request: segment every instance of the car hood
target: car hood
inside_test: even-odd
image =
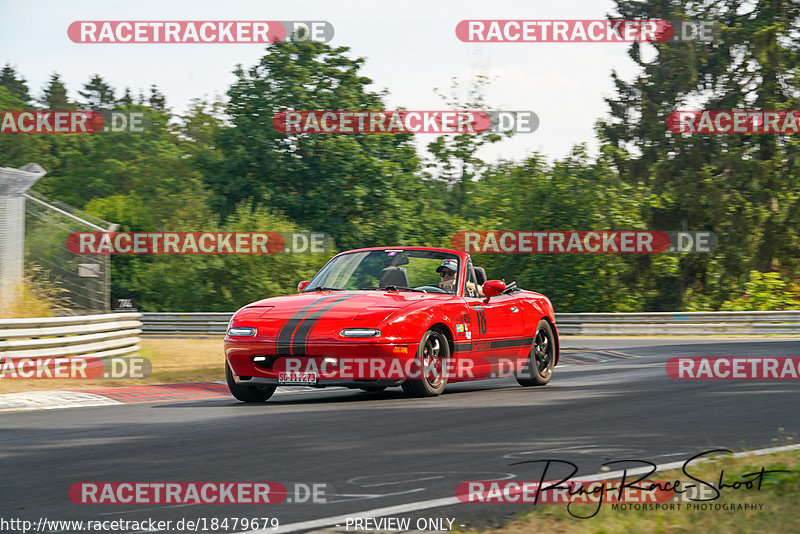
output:
[[[289,296],[264,299],[250,304],[236,312],[230,326],[257,327],[257,335],[250,340],[265,342],[283,340],[288,336],[294,339],[294,331],[308,330],[307,335],[320,342],[340,342],[345,341],[338,333],[349,326],[368,328],[384,328],[393,320],[398,311],[415,304],[424,305],[430,301],[430,305],[456,298],[452,295],[391,291],[329,291],[304,293]],[[388,327],[381,338],[396,337],[396,331]],[[378,341],[379,337],[371,340]]]
[[[264,325],[264,320],[271,322],[295,319],[309,313],[317,313],[320,319],[343,321],[351,320],[358,321],[385,319],[402,309],[415,304],[434,304],[453,299],[454,295],[412,292],[406,291],[379,291],[332,291],[301,293],[294,295],[268,298],[247,305],[235,314],[234,321],[237,326],[246,326],[242,321],[260,319],[260,324]]]

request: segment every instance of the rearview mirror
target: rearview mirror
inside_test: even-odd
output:
[[[506,288],[506,284],[501,280],[489,280],[484,283],[482,287],[484,295],[488,298],[502,294]]]
[[[297,285],[298,292],[302,292],[308,285],[311,282],[309,281],[302,281]]]

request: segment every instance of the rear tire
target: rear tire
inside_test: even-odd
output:
[[[542,319],[539,323],[529,354],[528,358],[522,370],[516,374],[516,379],[519,384],[525,387],[538,386],[546,385],[552,377],[555,360],[555,350],[556,346],[553,331],[548,321]]]
[[[445,374],[446,365],[450,357],[450,345],[445,335],[436,330],[428,330],[421,340],[416,357],[417,366],[423,378],[417,379],[407,379],[402,384],[403,390],[409,395],[415,397],[432,397],[440,395],[444,390],[448,380]]]
[[[237,400],[249,403],[264,402],[272,396],[278,386],[275,385],[263,385],[259,386],[253,385],[242,385],[235,382],[234,376],[227,362],[226,361],[225,368],[226,382],[231,393]]]

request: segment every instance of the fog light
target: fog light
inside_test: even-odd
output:
[[[360,338],[373,337],[379,337],[381,334],[380,330],[367,328],[350,328],[348,329],[344,329],[339,333],[343,337],[356,337]]]
[[[246,327],[233,327],[228,330],[228,335],[235,337],[248,337],[256,335],[256,328]]]

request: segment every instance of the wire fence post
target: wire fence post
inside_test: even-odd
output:
[[[0,309],[7,307],[13,302],[18,285],[23,282],[24,270],[24,252],[25,218],[26,214],[24,193],[39,179],[47,173],[39,164],[30,163],[19,169],[4,167],[0,167]]]

